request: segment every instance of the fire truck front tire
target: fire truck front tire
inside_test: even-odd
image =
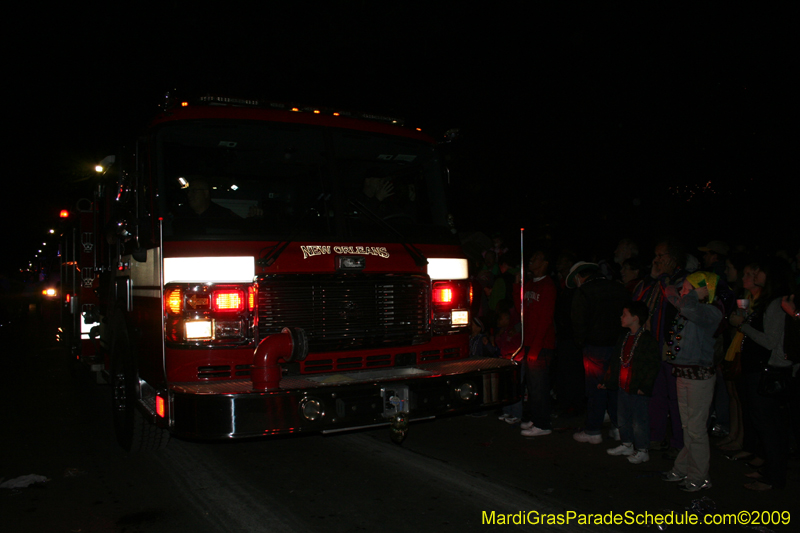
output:
[[[117,440],[121,447],[131,453],[138,453],[163,449],[169,441],[169,432],[150,423],[136,405],[139,397],[138,386],[139,382],[128,334],[124,321],[121,316],[115,323],[111,356],[112,403],[114,427]]]

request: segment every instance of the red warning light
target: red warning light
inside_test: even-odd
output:
[[[440,288],[435,288],[433,292],[433,301],[436,303],[451,303],[453,300],[453,292],[451,288],[447,287]]]
[[[62,218],[68,218],[69,216],[69,211],[67,210],[61,210],[59,215],[61,219]]]
[[[217,290],[219,291],[214,291],[212,299],[212,309],[216,311],[243,311],[245,307],[245,300],[243,291],[239,290]]]

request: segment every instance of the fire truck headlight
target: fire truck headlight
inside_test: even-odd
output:
[[[228,321],[216,320],[215,323],[216,338],[240,338],[243,334],[243,325],[242,321]]]
[[[456,390],[460,399],[466,402],[472,400],[477,394],[476,388],[474,384],[470,382],[466,382],[462,384]]]
[[[453,310],[451,316],[451,324],[454,326],[465,326],[469,324],[469,311],[465,310]]]
[[[211,320],[200,320],[196,321],[187,321],[185,324],[186,340],[192,340],[209,339],[213,338],[212,335],[213,329]]]
[[[324,406],[317,400],[309,398],[304,398],[300,404],[300,410],[304,418],[311,421],[314,421],[324,416]]]

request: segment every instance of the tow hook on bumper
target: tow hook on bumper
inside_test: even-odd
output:
[[[385,387],[381,389],[381,396],[383,399],[383,416],[390,419],[390,439],[397,444],[401,444],[406,437],[408,429],[409,393],[408,387],[403,385],[398,385],[391,387]]]
[[[399,413],[392,417],[390,428],[390,439],[396,444],[401,444],[407,435],[408,427],[408,418],[406,413]]]

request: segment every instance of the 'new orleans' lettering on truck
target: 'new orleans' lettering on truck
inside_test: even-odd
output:
[[[117,440],[128,450],[163,447],[170,435],[216,439],[318,431],[327,432],[388,424],[397,440],[404,436],[408,421],[469,412],[518,400],[517,366],[503,359],[469,359],[468,348],[470,293],[466,260],[448,224],[443,175],[435,143],[427,136],[381,117],[210,96],[183,102],[171,100],[136,140],[106,159],[92,199],[79,202],[62,240],[62,337],[74,356],[111,383]]]
[[[335,246],[310,245],[306,246],[300,246],[305,258],[312,256],[330,254],[332,250],[334,254],[352,254],[373,255],[385,258],[389,258],[389,253],[385,247],[357,246]]]

